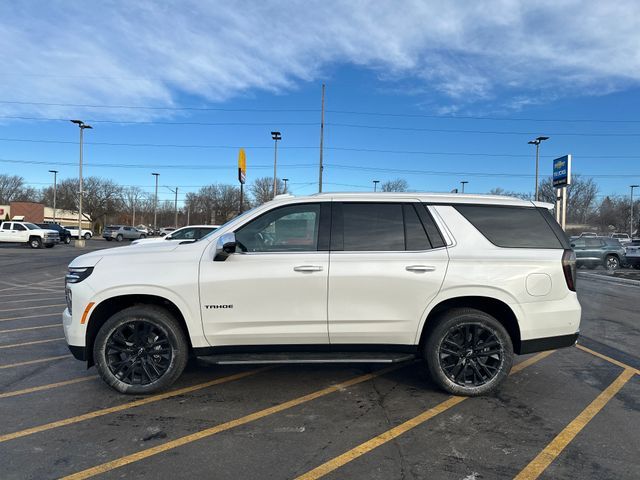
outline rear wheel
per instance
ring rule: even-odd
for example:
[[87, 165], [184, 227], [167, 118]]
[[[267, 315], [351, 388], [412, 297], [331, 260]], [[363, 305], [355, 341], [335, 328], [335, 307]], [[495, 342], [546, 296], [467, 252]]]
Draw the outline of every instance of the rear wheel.
[[141, 305], [127, 308], [113, 315], [99, 330], [94, 345], [94, 359], [99, 373], [105, 382], [120, 393], [137, 394], [152, 393], [170, 386], [181, 374], [185, 367], [188, 359], [188, 346], [183, 331], [174, 318], [163, 308], [151, 305]]
[[91, 234], [89, 233], [85, 233], [83, 237], [84, 237], [85, 240], [89, 240], [91, 238]]
[[605, 267], [609, 270], [616, 270], [620, 268], [620, 262], [617, 256], [613, 255], [608, 255], [605, 260]]
[[513, 347], [510, 337], [500, 322], [492, 316], [479, 310], [459, 308], [450, 310], [441, 316], [426, 341], [424, 354], [429, 372], [435, 383], [447, 392], [457, 395], [476, 396], [488, 393], [496, 389], [508, 377], [513, 361]]
[[122, 234], [118, 234], [116, 237], [116, 241], [119, 242], [121, 242], [123, 240], [123, 236]]
[[71, 238], [72, 237], [68, 236], [66, 238], [65, 236], [64, 243], [68, 245], [69, 244], [71, 243]]
[[42, 242], [41, 238], [37, 237], [32, 237], [29, 241], [29, 246], [34, 249], [37, 249], [42, 248]]

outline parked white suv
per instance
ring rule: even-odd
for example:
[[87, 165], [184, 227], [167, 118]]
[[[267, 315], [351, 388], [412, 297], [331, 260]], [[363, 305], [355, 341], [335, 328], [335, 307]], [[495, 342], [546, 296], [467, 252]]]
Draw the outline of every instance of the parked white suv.
[[341, 194], [335, 193], [296, 198], [288, 195], [246, 212], [199, 241], [188, 243], [167, 242], [154, 248], [126, 248], [97, 251], [75, 258], [66, 277], [67, 308], [63, 314], [64, 334], [75, 357], [96, 366], [103, 379], [121, 393], [142, 394], [168, 387], [179, 377], [190, 355], [207, 355], [218, 363], [279, 363], [285, 361], [393, 362], [421, 356], [434, 381], [447, 392], [463, 395], [479, 395], [493, 390], [508, 376], [514, 355], [574, 345], [578, 336], [581, 311], [575, 291], [575, 258], [564, 233], [548, 211], [549, 205], [500, 196], [420, 194]]

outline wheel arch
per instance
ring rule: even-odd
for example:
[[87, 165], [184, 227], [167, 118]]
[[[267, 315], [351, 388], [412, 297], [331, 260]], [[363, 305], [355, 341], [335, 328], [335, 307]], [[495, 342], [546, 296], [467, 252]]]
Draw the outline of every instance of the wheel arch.
[[90, 368], [94, 363], [93, 352], [93, 348], [96, 336], [103, 324], [114, 314], [126, 308], [136, 305], [154, 305], [159, 306], [167, 310], [176, 320], [180, 326], [185, 336], [190, 353], [193, 347], [191, 338], [185, 317], [181, 310], [175, 303], [168, 299], [158, 295], [150, 294], [123, 294], [110, 297], [103, 300], [92, 309], [90, 316], [87, 320], [87, 326], [85, 334], [85, 349], [87, 361]]
[[420, 351], [421, 350], [430, 332], [436, 324], [437, 318], [443, 313], [454, 308], [473, 308], [484, 312], [496, 318], [506, 329], [511, 339], [515, 353], [520, 355], [521, 345], [521, 336], [519, 324], [516, 314], [510, 306], [502, 300], [488, 296], [463, 295], [445, 299], [436, 304], [429, 312], [422, 327], [419, 342]]

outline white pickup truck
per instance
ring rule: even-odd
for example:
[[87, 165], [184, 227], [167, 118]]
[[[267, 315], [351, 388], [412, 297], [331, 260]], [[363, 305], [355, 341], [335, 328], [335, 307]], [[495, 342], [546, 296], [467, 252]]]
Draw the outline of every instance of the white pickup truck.
[[27, 244], [32, 248], [42, 248], [43, 245], [49, 249], [60, 242], [59, 233], [54, 230], [44, 229], [32, 223], [17, 221], [5, 221], [0, 224], [0, 243], [22, 243]]
[[[70, 236], [73, 238], [78, 238], [78, 227], [76, 226], [65, 226], [66, 229], [70, 231]], [[89, 240], [93, 235], [93, 231], [86, 229], [82, 229], [82, 236], [85, 240]]]

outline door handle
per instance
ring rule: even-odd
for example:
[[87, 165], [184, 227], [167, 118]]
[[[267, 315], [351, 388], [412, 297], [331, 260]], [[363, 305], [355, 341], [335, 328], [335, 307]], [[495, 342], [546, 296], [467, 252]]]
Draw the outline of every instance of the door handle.
[[437, 269], [433, 266], [421, 265], [409, 265], [411, 266], [406, 266], [406, 270], [409, 271], [418, 273], [429, 272], [435, 271]]
[[292, 269], [297, 272], [311, 272], [322, 271], [324, 267], [317, 265], [299, 265], [301, 266], [296, 266]]

